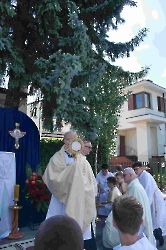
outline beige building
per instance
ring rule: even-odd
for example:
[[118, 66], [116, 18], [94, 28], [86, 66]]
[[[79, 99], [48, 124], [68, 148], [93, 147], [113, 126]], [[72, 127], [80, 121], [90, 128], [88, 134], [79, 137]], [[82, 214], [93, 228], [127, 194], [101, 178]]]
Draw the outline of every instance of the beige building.
[[117, 144], [116, 155], [119, 157], [126, 156], [128, 159], [137, 160], [137, 159], [144, 162], [148, 162], [150, 158], [157, 156], [161, 156], [162, 157], [166, 156], [166, 103], [166, 88], [161, 87], [149, 80], [145, 80], [137, 83], [126, 88], [125, 92], [131, 91], [131, 94], [126, 102], [124, 103], [119, 120], [119, 134], [117, 138]]

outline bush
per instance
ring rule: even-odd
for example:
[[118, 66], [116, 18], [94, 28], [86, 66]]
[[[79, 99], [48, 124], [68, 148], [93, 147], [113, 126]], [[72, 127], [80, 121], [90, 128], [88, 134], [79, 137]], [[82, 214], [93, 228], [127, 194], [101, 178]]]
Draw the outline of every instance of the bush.
[[40, 173], [43, 174], [44, 174], [44, 172], [47, 166], [50, 159], [56, 152], [60, 150], [63, 145], [63, 140], [61, 139], [42, 139], [40, 142], [40, 164], [39, 169], [40, 167]]

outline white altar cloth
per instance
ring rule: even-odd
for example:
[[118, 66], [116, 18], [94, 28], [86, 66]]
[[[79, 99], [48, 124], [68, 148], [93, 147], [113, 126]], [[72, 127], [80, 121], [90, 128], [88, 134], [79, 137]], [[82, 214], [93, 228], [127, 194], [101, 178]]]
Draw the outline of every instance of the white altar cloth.
[[0, 219], [1, 217], [0, 224], [0, 239], [6, 238], [10, 233], [11, 232], [12, 224], [12, 213], [8, 206], [10, 206], [14, 204], [14, 186], [16, 182], [16, 171], [15, 154], [12, 152], [4, 152], [0, 151]]

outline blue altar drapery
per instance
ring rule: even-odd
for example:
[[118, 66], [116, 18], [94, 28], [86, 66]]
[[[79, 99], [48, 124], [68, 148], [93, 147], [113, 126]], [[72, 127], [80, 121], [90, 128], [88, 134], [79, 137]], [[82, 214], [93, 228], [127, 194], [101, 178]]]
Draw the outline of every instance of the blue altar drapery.
[[[16, 181], [20, 186], [20, 200], [19, 204], [24, 207], [19, 211], [19, 227], [26, 226], [28, 218], [26, 218], [26, 209], [27, 203], [25, 199], [24, 188], [25, 190], [25, 180], [27, 179], [26, 174], [25, 165], [28, 164], [30, 165], [33, 171], [35, 171], [39, 163], [39, 156], [40, 138], [38, 129], [34, 122], [27, 115], [20, 111], [15, 110], [10, 108], [0, 108], [0, 151], [9, 152], [14, 152], [16, 157]], [[15, 139], [11, 137], [8, 131], [15, 129], [15, 123], [20, 123], [20, 129], [27, 134], [22, 138], [19, 141], [20, 146], [19, 149], [15, 149], [14, 145], [15, 143]]]

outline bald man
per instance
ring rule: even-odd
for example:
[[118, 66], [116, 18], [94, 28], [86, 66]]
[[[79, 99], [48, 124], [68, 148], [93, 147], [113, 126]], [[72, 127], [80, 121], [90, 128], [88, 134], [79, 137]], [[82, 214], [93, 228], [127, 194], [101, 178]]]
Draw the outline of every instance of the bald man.
[[[153, 234], [152, 220], [150, 207], [149, 200], [146, 193], [144, 189], [137, 178], [137, 176], [132, 168], [125, 168], [124, 171], [123, 176], [124, 180], [127, 184], [127, 190], [126, 195], [134, 196], [142, 205], [143, 209], [143, 219], [144, 223], [142, 224], [140, 228], [139, 233], [145, 233], [145, 234], [150, 242], [156, 247], [156, 243]], [[108, 248], [114, 247], [119, 244], [120, 240], [117, 229], [113, 228], [112, 219], [112, 213], [110, 213], [110, 214], [106, 220], [106, 222], [105, 226], [103, 230], [103, 245]]]
[[46, 218], [57, 215], [65, 215], [69, 216], [73, 218], [77, 221], [81, 228], [83, 233], [84, 244], [84, 248], [88, 250], [91, 246], [91, 245], [95, 246], [94, 236], [92, 224], [96, 213], [95, 198], [95, 190], [97, 193], [97, 185], [90, 165], [86, 158], [83, 154], [78, 154], [76, 160], [74, 157], [69, 146], [72, 139], [78, 138], [76, 132], [70, 131], [64, 134], [64, 145], [61, 150], [56, 153], [52, 156], [50, 160], [43, 176], [43, 179], [52, 194], [50, 203]]
[[60, 216], [55, 216], [51, 217], [43, 222], [39, 227], [36, 234], [35, 239], [34, 250], [64, 250], [70, 250], [68, 249], [77, 250], [83, 250], [83, 240], [82, 231], [80, 227], [76, 221], [70, 217], [59, 215]]
[[124, 169], [123, 178], [124, 176], [124, 181], [128, 184], [127, 186], [127, 190], [126, 194], [133, 196], [138, 200], [139, 200], [143, 207], [143, 218], [144, 222], [139, 231], [141, 234], [143, 231], [148, 238], [151, 243], [154, 244], [153, 230], [151, 213], [149, 200], [145, 190], [141, 184], [140, 183], [135, 172], [131, 167]]

